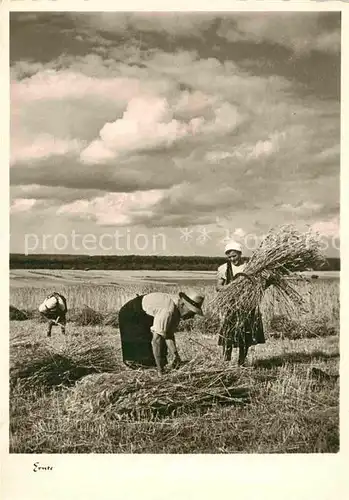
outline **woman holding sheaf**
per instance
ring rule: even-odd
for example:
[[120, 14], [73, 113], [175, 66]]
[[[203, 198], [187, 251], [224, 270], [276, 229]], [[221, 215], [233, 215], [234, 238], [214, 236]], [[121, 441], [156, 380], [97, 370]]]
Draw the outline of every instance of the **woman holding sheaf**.
[[[252, 345], [265, 343], [264, 331], [261, 314], [258, 307], [252, 311], [249, 317], [236, 327], [232, 328], [228, 326], [226, 317], [222, 315], [218, 342], [223, 348], [224, 361], [231, 361], [232, 351], [233, 347], [239, 349], [238, 365], [244, 365], [248, 352], [250, 346]], [[216, 290], [219, 292], [241, 274], [243, 274], [246, 266], [242, 254], [242, 245], [232, 240], [225, 245], [225, 253], [227, 261], [218, 268], [217, 273], [217, 281]]]

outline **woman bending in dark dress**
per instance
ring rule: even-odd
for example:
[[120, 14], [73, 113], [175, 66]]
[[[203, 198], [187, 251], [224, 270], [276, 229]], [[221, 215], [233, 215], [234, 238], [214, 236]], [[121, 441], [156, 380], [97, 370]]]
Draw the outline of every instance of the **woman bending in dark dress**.
[[119, 312], [119, 323], [123, 360], [125, 364], [131, 367], [156, 367], [160, 376], [163, 372], [165, 367], [168, 362], [167, 357], [169, 351], [173, 359], [169, 367], [177, 367], [181, 361], [177, 349], [174, 335], [181, 319], [185, 320], [191, 318], [196, 314], [202, 315], [202, 305], [204, 297], [191, 290], [186, 293], [180, 292], [177, 298], [165, 293], [157, 292], [135, 297], [124, 305]]

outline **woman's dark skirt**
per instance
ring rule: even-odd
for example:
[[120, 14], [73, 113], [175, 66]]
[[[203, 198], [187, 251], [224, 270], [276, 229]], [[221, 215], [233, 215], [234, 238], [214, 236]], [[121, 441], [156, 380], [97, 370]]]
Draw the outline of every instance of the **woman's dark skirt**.
[[[154, 317], [146, 314], [142, 308], [142, 300], [144, 295], [135, 298], [126, 303], [119, 311], [119, 325], [121, 340], [123, 362], [129, 366], [155, 367], [156, 365], [152, 347], [152, 341], [153, 335], [150, 329], [153, 324]], [[160, 341], [161, 363], [163, 367], [167, 364], [167, 346], [164, 338], [161, 337]]]
[[219, 334], [218, 344], [223, 346], [228, 344], [235, 348], [239, 347], [243, 344], [247, 349], [252, 345], [261, 344], [265, 344], [265, 337], [261, 313], [258, 307], [252, 311], [249, 317], [242, 322], [235, 318], [233, 320], [234, 327], [228, 324], [226, 320], [222, 323]]

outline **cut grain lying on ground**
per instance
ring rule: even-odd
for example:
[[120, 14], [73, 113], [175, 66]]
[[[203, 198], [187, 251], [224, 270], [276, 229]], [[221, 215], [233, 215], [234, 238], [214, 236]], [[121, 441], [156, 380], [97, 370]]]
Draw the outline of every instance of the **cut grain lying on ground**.
[[228, 405], [241, 404], [249, 402], [249, 389], [241, 373], [236, 369], [223, 369], [216, 365], [210, 366], [204, 362], [202, 368], [193, 367], [179, 370], [169, 374], [163, 379], [155, 378], [154, 374], [121, 372], [117, 374], [107, 374], [85, 377], [71, 392], [66, 399], [67, 406], [69, 410], [95, 413], [107, 411], [116, 418], [121, 418], [125, 415], [134, 419], [173, 416], [184, 414], [199, 414], [211, 407], [219, 405]]
[[[122, 366], [117, 311], [126, 300], [146, 291], [164, 290], [177, 294], [180, 287], [160, 285], [123, 287], [113, 286], [73, 286], [58, 290], [69, 298], [68, 335], [61, 335], [58, 329], [48, 341], [43, 334], [45, 330], [34, 310], [34, 294], [18, 287], [11, 291], [11, 303], [28, 318], [24, 320], [15, 315], [11, 324], [10, 354], [11, 410], [10, 447], [14, 453], [334, 453], [339, 450], [339, 284], [335, 281], [290, 281], [286, 282], [286, 289], [296, 301], [296, 307], [290, 308], [289, 302], [280, 299], [277, 287], [273, 286], [259, 294], [248, 297], [249, 302], [262, 299], [260, 304], [267, 337], [267, 344], [251, 348], [247, 367], [238, 369], [235, 363], [223, 363], [216, 337], [219, 324], [213, 302], [206, 301], [205, 316], [195, 318], [183, 324], [177, 337], [179, 350], [186, 362], [179, 370], [167, 371], [160, 380], [153, 370], [127, 370]], [[212, 284], [195, 288], [208, 297], [215, 295]], [[274, 278], [284, 274], [281, 254], [280, 267], [273, 267]], [[257, 273], [262, 260], [250, 264]], [[42, 298], [50, 290], [36, 289]], [[262, 272], [261, 282], [271, 277]], [[227, 304], [231, 307], [231, 297], [226, 296]], [[300, 268], [296, 258], [295, 271]], [[247, 300], [243, 294], [239, 300]]]
[[[72, 326], [73, 337], [61, 352], [58, 337], [52, 339], [53, 344], [45, 346], [45, 356], [38, 355], [45, 369], [36, 377], [29, 369], [18, 376], [19, 354], [14, 356], [16, 381], [11, 388], [11, 451], [20, 453], [213, 453], [334, 452], [338, 451], [338, 336], [298, 340], [272, 341], [253, 352], [249, 367], [238, 370], [234, 364], [222, 365], [215, 340], [203, 339], [202, 332], [184, 332], [178, 337], [179, 347], [185, 358], [193, 360], [177, 371], [169, 372], [160, 380], [152, 370], [141, 371], [123, 370], [118, 356], [119, 342], [112, 327], [105, 327], [99, 337], [95, 338], [96, 326], [82, 327]], [[35, 356], [39, 345], [28, 345], [28, 338], [25, 345], [10, 348], [22, 351], [22, 368], [26, 366], [25, 360]], [[65, 373], [64, 377], [56, 378], [57, 352], [70, 361], [59, 372]], [[15, 344], [21, 338], [24, 322], [14, 324]]]
[[[247, 453], [337, 452], [339, 444], [338, 415], [338, 335], [280, 341], [269, 339], [267, 344], [252, 351], [248, 367], [237, 373], [235, 364], [222, 366], [216, 341], [210, 330], [198, 329], [196, 325], [178, 335], [179, 348], [184, 358], [193, 361], [178, 372], [168, 373], [161, 382], [152, 371], [126, 371], [121, 367], [120, 340], [114, 327], [101, 325], [80, 327], [71, 322], [68, 338], [58, 334], [48, 341], [43, 337], [42, 326], [34, 320], [11, 322], [11, 375], [15, 380], [11, 388], [11, 452], [22, 453]], [[228, 396], [227, 403], [217, 402], [217, 395], [227, 397], [223, 384], [229, 386], [220, 374], [226, 370], [233, 390], [240, 389], [239, 398]], [[199, 381], [202, 374], [207, 386], [199, 388], [189, 383], [191, 377]], [[331, 376], [323, 378], [314, 368]], [[174, 384], [170, 391], [163, 390], [170, 383]], [[40, 364], [40, 371], [36, 371], [35, 362]], [[120, 397], [122, 389], [129, 395]], [[214, 369], [218, 370], [217, 377], [213, 373]], [[190, 404], [195, 400], [201, 404]]]
[[122, 368], [114, 349], [109, 345], [104, 345], [92, 339], [84, 339], [83, 343], [79, 340], [74, 339], [59, 346], [51, 346], [48, 342], [45, 344], [37, 342], [32, 344], [25, 342], [20, 344], [15, 347], [10, 349], [10, 381], [12, 385], [21, 382], [31, 386], [37, 386], [48, 389], [61, 385], [66, 386], [74, 384], [76, 381], [89, 374], [114, 371]]

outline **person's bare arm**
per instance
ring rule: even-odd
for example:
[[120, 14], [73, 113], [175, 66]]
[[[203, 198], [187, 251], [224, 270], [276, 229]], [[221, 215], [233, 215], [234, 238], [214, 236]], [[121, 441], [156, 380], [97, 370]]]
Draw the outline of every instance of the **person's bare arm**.
[[165, 338], [166, 344], [168, 348], [170, 354], [172, 358], [170, 365], [171, 368], [175, 368], [179, 366], [181, 359], [178, 353], [176, 344], [174, 335], [172, 338]]
[[223, 289], [225, 285], [225, 279], [221, 277], [218, 277], [217, 280], [216, 287], [216, 291], [219, 291]]
[[172, 361], [169, 366], [173, 368], [179, 365], [181, 360], [178, 354], [173, 328], [171, 326], [172, 315], [174, 311], [163, 310], [158, 312], [154, 318], [153, 326], [151, 328], [152, 333], [153, 331], [152, 348], [156, 364], [159, 374], [163, 373], [163, 368], [161, 365], [161, 340], [163, 339], [166, 343]]
[[158, 373], [160, 376], [163, 372], [163, 368], [161, 364], [161, 336], [153, 331], [152, 347], [154, 358], [155, 360]]

